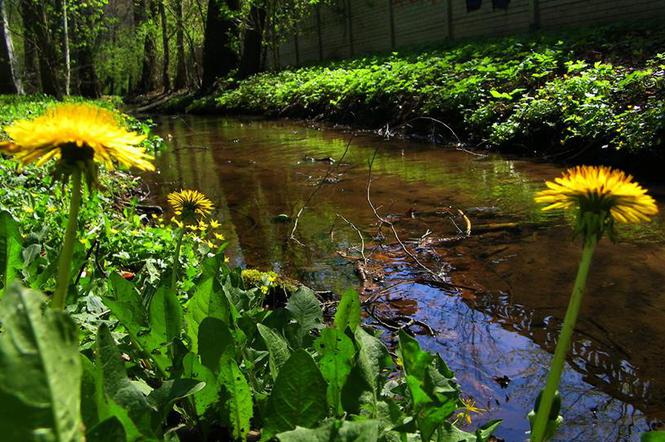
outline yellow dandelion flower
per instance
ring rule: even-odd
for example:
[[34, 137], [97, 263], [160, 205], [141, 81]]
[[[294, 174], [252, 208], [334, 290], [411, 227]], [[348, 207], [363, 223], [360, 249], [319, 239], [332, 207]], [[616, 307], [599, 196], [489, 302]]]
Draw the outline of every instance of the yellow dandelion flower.
[[260, 287], [261, 292], [265, 295], [268, 294], [269, 290], [269, 287], [264, 285]]
[[213, 229], [217, 229], [219, 228], [221, 224], [216, 220], [212, 220], [211, 222], [210, 220], [210, 227]]
[[639, 184], [633, 181], [633, 177], [622, 172], [608, 167], [586, 166], [579, 166], [565, 172], [562, 177], [546, 182], [547, 189], [537, 193], [535, 200], [540, 203], [548, 204], [543, 210], [575, 208], [579, 210], [577, 230], [582, 233], [600, 235], [607, 228], [611, 229], [614, 221], [625, 223], [635, 223], [648, 220], [659, 212], [654, 200]]
[[182, 190], [178, 192], [173, 192], [168, 195], [168, 202], [172, 207], [176, 215], [186, 222], [195, 222], [198, 217], [204, 217], [210, 214], [214, 208], [212, 202], [203, 194], [195, 190]]
[[224, 241], [225, 240], [225, 236], [222, 234], [218, 233], [214, 233], [215, 238], [220, 241]]
[[227, 264], [230, 262], [230, 258], [226, 256], [224, 258], [224, 263], [228, 263]]
[[62, 159], [72, 164], [94, 160], [105, 165], [108, 169], [113, 169], [115, 163], [144, 170], [156, 170], [152, 162], [154, 158], [139, 146], [147, 136], [127, 131], [118, 121], [117, 116], [113, 112], [93, 105], [68, 103], [57, 105], [50, 108], [41, 116], [31, 120], [19, 120], [4, 129], [12, 141], [0, 144], [0, 150], [13, 156], [24, 165], [34, 163], [41, 166], [52, 158]]
[[207, 240], [209, 241], [206, 241], [206, 245], [211, 249], [214, 249], [215, 247], [215, 243], [211, 241]]
[[456, 416], [455, 421], [464, 420], [468, 426], [472, 423], [472, 414], [481, 414], [487, 411], [476, 406], [476, 402], [470, 398], [460, 398], [462, 405], [462, 409]]

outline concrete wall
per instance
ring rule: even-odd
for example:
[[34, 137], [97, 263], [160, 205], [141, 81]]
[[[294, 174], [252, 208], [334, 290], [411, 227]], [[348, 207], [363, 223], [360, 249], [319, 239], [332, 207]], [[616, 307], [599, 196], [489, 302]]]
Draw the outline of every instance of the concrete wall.
[[551, 30], [626, 21], [661, 20], [665, 26], [665, 0], [511, 0], [507, 9], [494, 9], [492, 0], [483, 0], [480, 9], [467, 11], [467, 0], [337, 0], [331, 5], [318, 8], [300, 24], [298, 33], [284, 43], [279, 50], [280, 66], [295, 66], [323, 60], [344, 58], [352, 56], [439, 43], [451, 39], [523, 33], [533, 29]]

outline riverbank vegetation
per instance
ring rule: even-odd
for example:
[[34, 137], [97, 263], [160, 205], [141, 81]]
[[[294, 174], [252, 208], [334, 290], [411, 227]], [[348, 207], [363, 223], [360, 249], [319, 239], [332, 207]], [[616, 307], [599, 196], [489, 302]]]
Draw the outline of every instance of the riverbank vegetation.
[[[114, 112], [110, 102], [54, 104], [50, 98], [1, 98], [0, 111], [10, 141], [2, 143], [0, 205], [0, 319], [3, 328], [0, 337], [0, 407], [4, 410], [0, 428], [11, 440], [36, 440], [44, 435], [59, 441], [92, 440], [271, 440], [400, 440], [410, 435], [443, 441], [487, 441], [500, 422], [492, 421], [472, 432], [463, 431], [481, 410], [461, 392], [454, 375], [439, 356], [426, 353], [410, 335], [400, 332], [394, 354], [379, 338], [377, 331], [362, 325], [360, 297], [352, 290], [343, 295], [333, 316], [326, 316], [316, 295], [306, 287], [292, 287], [286, 297], [274, 274], [228, 268], [224, 254], [224, 239], [211, 201], [196, 191], [175, 192], [169, 199], [172, 206], [166, 214], [143, 207], [139, 179], [89, 162], [106, 163], [105, 156], [147, 168], [145, 161], [162, 143], [150, 133], [149, 125]], [[49, 155], [56, 152], [56, 162], [45, 167], [29, 164]], [[81, 175], [92, 175], [81, 187]], [[64, 285], [62, 304], [57, 293]], [[41, 142], [49, 138], [48, 150]]]
[[256, 113], [282, 117], [311, 118], [358, 126], [430, 136], [435, 133], [435, 141], [454, 142], [458, 140], [445, 126], [432, 122], [431, 118], [442, 121], [470, 145], [531, 155], [535, 154], [558, 160], [638, 156], [664, 158], [665, 121], [665, 33], [662, 29], [608, 28], [564, 34], [511, 37], [455, 44], [441, 49], [365, 57], [258, 75], [220, 90], [216, 95], [190, 104], [189, 110], [208, 112], [212, 110], [235, 113]]

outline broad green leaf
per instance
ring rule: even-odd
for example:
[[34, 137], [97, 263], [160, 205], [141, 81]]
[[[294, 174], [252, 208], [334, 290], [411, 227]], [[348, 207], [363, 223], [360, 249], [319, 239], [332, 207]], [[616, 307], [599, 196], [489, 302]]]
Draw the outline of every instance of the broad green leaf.
[[322, 374], [328, 385], [327, 390], [328, 403], [336, 415], [342, 415], [344, 411], [342, 407], [341, 398], [341, 392], [352, 369], [355, 352], [355, 348], [351, 339], [338, 329], [327, 328], [322, 331], [321, 336], [315, 341], [314, 346], [321, 357], [319, 364]]
[[274, 330], [259, 323], [257, 324], [257, 328], [267, 347], [269, 354], [269, 366], [272, 378], [276, 380], [280, 369], [289, 358], [290, 356], [290, 351], [288, 347], [288, 344], [282, 336]]
[[416, 340], [403, 331], [400, 331], [399, 336], [399, 348], [400, 354], [404, 367], [406, 373], [413, 376], [419, 380], [424, 381], [426, 371], [433, 361], [434, 359], [432, 355], [426, 352], [421, 350], [420, 346]]
[[651, 432], [643, 433], [641, 436], [641, 442], [665, 442], [665, 432], [655, 431], [649, 431]]
[[234, 359], [229, 355], [224, 355], [221, 360], [220, 367], [219, 383], [221, 387], [224, 400], [224, 411], [223, 415], [227, 418], [232, 431], [232, 435], [235, 440], [245, 440], [250, 428], [250, 421], [253, 415], [253, 406], [252, 393], [249, 384]]
[[365, 380], [375, 394], [378, 393], [381, 386], [381, 370], [392, 366], [392, 361], [386, 347], [381, 340], [370, 334], [360, 327], [358, 327], [353, 335], [359, 348], [358, 355], [358, 364]]
[[372, 420], [353, 422], [354, 421], [334, 422], [329, 422], [320, 427], [313, 429], [299, 427], [291, 431], [281, 433], [276, 436], [281, 442], [375, 442], [379, 440], [379, 430], [380, 422]]
[[342, 332], [348, 327], [353, 331], [355, 331], [361, 320], [361, 305], [359, 296], [357, 292], [353, 290], [348, 290], [343, 294], [336, 313], [335, 316], [335, 327]]
[[113, 416], [89, 429], [86, 434], [86, 438], [88, 441], [101, 442], [118, 442], [127, 440], [127, 435], [121, 421], [117, 417]]
[[203, 320], [198, 329], [199, 354], [202, 364], [208, 368], [214, 373], [217, 374], [219, 370], [219, 366], [222, 355], [226, 354], [235, 355], [235, 344], [229, 326], [221, 320], [216, 318], [208, 317]]
[[192, 343], [192, 352], [198, 353], [198, 344], [199, 328], [202, 321], [206, 318], [215, 318], [221, 320], [227, 324], [231, 324], [230, 313], [230, 307], [227, 300], [218, 284], [216, 283], [214, 278], [209, 278], [199, 285], [193, 297], [187, 302], [186, 307], [185, 320], [188, 335]]
[[319, 301], [311, 290], [302, 286], [298, 291], [289, 298], [286, 308], [291, 314], [292, 319], [296, 321], [297, 325], [296, 340], [298, 345], [302, 347], [305, 336], [307, 336], [311, 330], [322, 328], [322, 310]]
[[422, 440], [427, 442], [431, 439], [435, 432], [454, 412], [457, 407], [458, 394], [455, 382], [447, 377], [453, 375], [440, 358], [436, 358], [423, 350], [415, 339], [402, 331], [399, 335], [399, 353], [403, 363], [406, 377], [406, 381], [411, 397], [415, 413], [415, 417]]
[[22, 266], [21, 251], [22, 253], [22, 241], [17, 222], [14, 219], [8, 212], [2, 211], [0, 214], [0, 296], [10, 285], [17, 277]]
[[161, 428], [168, 414], [172, 409], [176, 401], [188, 397], [197, 393], [205, 387], [205, 383], [190, 379], [177, 379], [163, 382], [161, 386], [150, 393], [147, 398], [149, 403], [158, 411], [152, 415], [153, 429], [156, 433], [161, 433]]
[[180, 337], [182, 331], [183, 315], [182, 308], [175, 292], [168, 287], [164, 286], [160, 286], [155, 293], [150, 302], [149, 311], [149, 322], [151, 330], [151, 334], [160, 338], [169, 348], [176, 338]]
[[183, 375], [205, 383], [204, 388], [192, 397], [197, 415], [201, 418], [208, 413], [220, 400], [219, 393], [219, 387], [216, 376], [210, 369], [203, 365], [198, 357], [192, 353], [188, 353], [183, 359]]
[[[144, 436], [153, 437], [151, 415], [158, 410], [151, 405], [141, 390], [129, 380], [118, 348], [107, 326], [103, 323], [99, 328], [97, 336], [96, 353], [96, 366], [102, 381], [103, 391], [110, 403], [111, 413], [120, 419], [129, 437], [133, 439], [134, 427]], [[126, 417], [130, 419], [131, 423], [127, 421]], [[119, 411], [118, 407], [125, 412]]]
[[82, 439], [82, 425], [80, 409], [82, 368], [78, 347], [78, 330], [72, 319], [64, 313], [44, 308], [44, 297], [38, 292], [22, 288], [16, 283], [7, 288], [4, 298], [0, 302], [0, 321], [4, 329], [0, 337], [0, 432], [4, 441], [31, 441], [54, 440], [59, 442], [78, 441]]
[[294, 429], [298, 426], [307, 427], [313, 427], [323, 420], [327, 415], [326, 390], [326, 383], [314, 361], [305, 350], [298, 350], [289, 358], [280, 371], [267, 405], [265, 416], [265, 432], [270, 435]]
[[86, 357], [81, 355], [82, 374], [81, 387], [81, 409], [82, 421], [86, 428], [90, 429], [100, 423], [100, 416], [106, 415], [106, 408], [104, 404], [104, 400], [101, 382], [98, 381], [98, 374], [93, 363]]
[[162, 373], [166, 374], [172, 363], [167, 351], [169, 347], [165, 337], [165, 328], [159, 326], [156, 332], [151, 331], [148, 315], [141, 302], [141, 297], [134, 285], [117, 274], [111, 274], [110, 279], [113, 296], [107, 296], [103, 298], [104, 303], [118, 319], [127, 331], [131, 339], [143, 352], [146, 356], [151, 358]]

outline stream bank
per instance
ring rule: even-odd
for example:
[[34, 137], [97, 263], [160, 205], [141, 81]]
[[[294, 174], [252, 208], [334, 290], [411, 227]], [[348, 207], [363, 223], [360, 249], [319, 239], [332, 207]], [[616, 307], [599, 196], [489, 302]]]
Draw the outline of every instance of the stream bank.
[[548, 33], [452, 43], [444, 47], [362, 57], [260, 74], [243, 81], [229, 79], [219, 82], [217, 90], [203, 97], [183, 94], [161, 99], [150, 110], [165, 113], [230, 114], [250, 114], [322, 121], [444, 144], [457, 143], [484, 151], [510, 153], [562, 163], [598, 162], [613, 165], [643, 176], [660, 177], [664, 162], [665, 124], [665, 33], [660, 26], [642, 24], [577, 30], [564, 33]]

